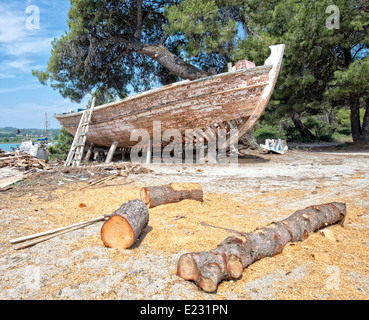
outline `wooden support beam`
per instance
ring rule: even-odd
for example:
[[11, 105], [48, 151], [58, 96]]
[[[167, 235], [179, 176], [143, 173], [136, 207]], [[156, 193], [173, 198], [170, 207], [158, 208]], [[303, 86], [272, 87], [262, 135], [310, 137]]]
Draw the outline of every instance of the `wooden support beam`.
[[109, 164], [111, 162], [114, 155], [114, 153], [118, 145], [118, 142], [116, 141], [114, 141], [111, 146], [105, 161], [105, 164]]
[[152, 151], [152, 142], [151, 138], [148, 142], [146, 157], [146, 164], [150, 164], [151, 163]]

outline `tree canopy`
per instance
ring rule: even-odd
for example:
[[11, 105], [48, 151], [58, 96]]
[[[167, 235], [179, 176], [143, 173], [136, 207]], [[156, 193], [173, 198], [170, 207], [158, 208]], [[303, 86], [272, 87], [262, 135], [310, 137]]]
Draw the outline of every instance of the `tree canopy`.
[[[284, 43], [286, 47], [282, 70], [268, 110], [273, 119], [290, 118], [303, 136], [315, 137], [306, 127], [301, 119], [303, 114], [316, 114], [324, 111], [327, 106], [349, 105], [351, 112], [352, 133], [354, 140], [367, 139], [369, 118], [369, 92], [368, 88], [369, 74], [365, 71], [368, 65], [369, 45], [369, 6], [366, 0], [337, 0], [333, 12], [330, 0], [313, 1], [307, 0], [160, 0], [71, 0], [68, 23], [69, 29], [65, 34], [53, 41], [52, 53], [46, 71], [32, 71], [44, 85], [48, 82], [65, 97], [78, 102], [87, 94], [94, 92], [96, 97], [125, 97], [129, 91], [137, 92], [183, 79], [197, 79], [214, 73], [225, 71], [228, 62], [244, 59], [252, 60], [259, 66], [269, 55], [268, 45]], [[367, 111], [362, 125], [358, 113], [364, 102]]]
[[[287, 44], [281, 73], [273, 97], [272, 105], [269, 109], [277, 119], [289, 115], [302, 135], [309, 135], [313, 138], [312, 134], [307, 131], [300, 118], [303, 113], [308, 113], [312, 114], [320, 112], [330, 103], [337, 104], [337, 100], [350, 97], [343, 95], [347, 88], [359, 85], [353, 77], [347, 75], [345, 84], [341, 74], [349, 71], [351, 64], [364, 58], [369, 54], [369, 11], [367, 1], [335, 1], [336, 8], [340, 11], [337, 17], [339, 24], [338, 28], [329, 28], [332, 17], [331, 12], [326, 10], [332, 3], [328, 0], [316, 1], [304, 0], [300, 1], [288, 0], [258, 1], [251, 0], [246, 2], [244, 13], [248, 18], [248, 28], [252, 30], [249, 37], [239, 42], [237, 57], [245, 56], [257, 62], [270, 44], [282, 43]], [[362, 73], [360, 84], [369, 82], [369, 74]], [[363, 90], [361, 94], [369, 96], [368, 90]], [[359, 63], [357, 67], [363, 64]]]
[[180, 45], [183, 40], [177, 36], [169, 36], [163, 27], [167, 21], [164, 12], [164, 7], [174, 2], [170, 0], [134, 0], [71, 0], [68, 23], [69, 29], [65, 34], [53, 41], [51, 55], [46, 71], [32, 71], [44, 85], [49, 81], [54, 89], [58, 89], [62, 96], [78, 102], [88, 93], [106, 88], [113, 89], [119, 97], [124, 97], [129, 90], [138, 91], [147, 89], [156, 84], [167, 84], [182, 78], [194, 79], [207, 75], [207, 73], [181, 59]]

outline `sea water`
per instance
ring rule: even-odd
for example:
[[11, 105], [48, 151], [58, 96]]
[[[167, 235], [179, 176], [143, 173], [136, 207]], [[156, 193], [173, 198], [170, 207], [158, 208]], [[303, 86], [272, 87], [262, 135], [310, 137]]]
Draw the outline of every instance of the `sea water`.
[[5, 151], [13, 151], [12, 148], [15, 148], [16, 149], [19, 144], [19, 147], [21, 143], [16, 144], [18, 143], [13, 144], [15, 143], [9, 143], [7, 144], [0, 144], [0, 149], [4, 150]]

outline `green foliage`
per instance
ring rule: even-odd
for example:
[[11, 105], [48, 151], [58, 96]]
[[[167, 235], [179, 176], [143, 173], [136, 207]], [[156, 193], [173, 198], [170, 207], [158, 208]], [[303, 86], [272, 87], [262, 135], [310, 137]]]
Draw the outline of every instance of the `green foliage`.
[[[12, 142], [16, 143], [21, 142], [28, 140], [36, 140], [37, 138], [44, 137], [45, 131], [44, 129], [36, 129], [32, 128], [24, 129], [26, 128], [19, 129], [21, 133], [18, 133], [18, 129], [16, 128], [10, 127], [6, 127], [4, 128], [0, 128], [0, 142], [10, 143]], [[48, 136], [50, 141], [56, 140], [58, 135], [59, 131], [58, 129], [49, 129], [48, 132]]]
[[[166, 20], [163, 15], [163, 6], [172, 3], [172, 0], [143, 1], [142, 10], [142, 25], [137, 22], [137, 1], [103, 0], [71, 0], [71, 5], [68, 15], [68, 24], [69, 30], [63, 35], [52, 42], [52, 50], [47, 69], [43, 71], [34, 70], [33, 75], [37, 77], [42, 84], [49, 84], [64, 97], [68, 97], [73, 101], [80, 102], [87, 93], [104, 91], [106, 87], [120, 98], [125, 97], [130, 90], [141, 91], [159, 84], [168, 84], [178, 79], [154, 60], [140, 54], [132, 47], [136, 44], [139, 48], [145, 44], [159, 44], [165, 35], [162, 27]], [[165, 41], [167, 48], [176, 55], [179, 40], [174, 37]]]
[[[248, 37], [239, 40], [235, 55], [236, 59], [246, 58], [260, 64], [269, 54], [268, 46], [284, 42], [286, 46], [282, 69], [270, 104], [266, 109], [267, 118], [274, 120], [284, 120], [294, 114], [298, 114], [308, 128], [316, 134], [318, 139], [331, 139], [336, 129], [333, 124], [317, 120], [320, 115], [324, 116], [331, 107], [340, 105], [348, 107], [347, 98], [350, 93], [355, 92], [361, 97], [369, 95], [369, 74], [368, 70], [369, 38], [369, 7], [365, 1], [354, 1], [338, 0], [333, 3], [329, 0], [316, 1], [304, 0], [300, 1], [288, 0], [248, 0], [242, 10], [248, 30]], [[326, 21], [330, 14], [326, 12], [327, 6], [335, 4], [340, 10], [340, 22], [339, 29], [330, 29], [326, 27]], [[278, 108], [275, 108], [274, 101], [278, 101]]]
[[254, 135], [258, 142], [259, 143], [264, 143], [266, 139], [276, 139], [280, 138], [282, 139], [286, 139], [286, 133], [281, 127], [273, 125], [266, 124], [264, 125], [259, 127], [254, 130]]
[[337, 70], [334, 74], [334, 78], [331, 84], [331, 88], [328, 88], [327, 94], [333, 99], [343, 99], [348, 97], [351, 93], [355, 93], [361, 96], [365, 97], [369, 95], [369, 56], [352, 62], [347, 69]]
[[90, 108], [91, 107], [93, 98], [96, 98], [95, 105], [95, 106], [99, 106], [105, 104], [116, 101], [117, 99], [114, 90], [101, 86], [98, 90], [93, 93], [91, 98], [88, 102], [86, 106], [86, 108]]
[[230, 54], [229, 49], [231, 48], [237, 32], [236, 27], [236, 23], [229, 11], [224, 10], [226, 3], [220, 3], [223, 1], [209, 0], [182, 0], [178, 5], [174, 5], [167, 7], [165, 13], [168, 20], [168, 24], [165, 28], [168, 33], [174, 35], [180, 32], [185, 38], [187, 42], [180, 48], [185, 50], [187, 57], [196, 56], [203, 52], [210, 54], [216, 52], [222, 54], [226, 53]]
[[[53, 41], [52, 55], [45, 71], [32, 71], [42, 84], [49, 83], [65, 97], [78, 102], [88, 93], [94, 92], [99, 104], [115, 99], [125, 97], [129, 91], [142, 91], [154, 86], [175, 82], [178, 78], [152, 58], [143, 55], [136, 47], [152, 45], [165, 48], [178, 57], [207, 71], [214, 67], [217, 72], [225, 71], [227, 62], [234, 62], [241, 59], [248, 59], [260, 66], [270, 54], [269, 45], [284, 43], [286, 47], [281, 72], [270, 103], [266, 109], [264, 118], [265, 128], [257, 128], [255, 132], [259, 137], [278, 134], [292, 140], [303, 139], [294, 127], [291, 117], [297, 114], [304, 124], [318, 139], [329, 140], [337, 133], [344, 134], [349, 125], [340, 118], [340, 107], [347, 108], [349, 93], [355, 93], [363, 101], [369, 94], [369, 7], [366, 0], [322, 0], [318, 1], [304, 0], [177, 0], [142, 1], [142, 20], [140, 25], [138, 1], [130, 0], [71, 0], [68, 23], [69, 31]], [[329, 14], [326, 10], [332, 3], [340, 9], [339, 29], [328, 29], [326, 23]], [[346, 113], [344, 121], [349, 121]]]
[[56, 157], [61, 160], [66, 160], [67, 157], [70, 149], [73, 142], [74, 137], [63, 127], [62, 127], [56, 144], [53, 145], [48, 148], [49, 152]]
[[333, 135], [336, 131], [336, 127], [332, 125], [330, 125], [323, 119], [319, 117], [309, 116], [306, 121], [305, 124], [310, 131], [314, 134], [318, 141], [324, 141], [328, 142], [333, 141]]

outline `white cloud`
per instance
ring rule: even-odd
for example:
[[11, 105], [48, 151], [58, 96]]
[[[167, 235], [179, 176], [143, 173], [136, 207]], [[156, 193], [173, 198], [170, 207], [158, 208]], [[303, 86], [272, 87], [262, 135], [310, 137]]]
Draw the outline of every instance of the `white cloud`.
[[23, 31], [24, 23], [24, 17], [15, 14], [15, 12], [7, 10], [4, 6], [0, 6], [0, 43], [10, 43], [19, 39], [23, 38], [25, 29]]
[[2, 117], [0, 117], [0, 127], [4, 127], [9, 126], [23, 128], [30, 128], [32, 127], [41, 128], [45, 116], [45, 112], [47, 112], [48, 120], [50, 128], [61, 128], [60, 123], [52, 116], [55, 114], [66, 112], [70, 109], [85, 108], [89, 98], [87, 97], [79, 104], [70, 102], [68, 99], [47, 99], [42, 102], [23, 102], [8, 104], [0, 104], [0, 109]]
[[6, 72], [4, 71], [8, 70], [18, 71], [25, 72], [30, 71], [31, 66], [33, 62], [34, 61], [29, 59], [23, 58], [19, 58], [12, 60], [13, 59], [8, 59], [3, 61], [1, 66], [0, 67], [0, 71]]
[[[51, 50], [51, 43], [54, 38], [52, 32], [46, 26], [46, 21], [44, 27], [38, 30], [37, 29], [29, 30], [26, 26], [26, 17], [27, 19], [26, 9], [30, 2], [22, 2], [21, 6], [19, 1], [0, 4], [0, 58], [1, 62], [0, 67], [0, 79], [14, 78], [21, 73], [30, 73], [32, 69], [36, 69], [40, 67], [40, 59], [44, 62], [50, 54]], [[45, 16], [47, 13], [45, 8], [45, 12]], [[41, 68], [45, 68], [44, 64]]]
[[6, 54], [11, 55], [18, 56], [22, 56], [26, 54], [39, 54], [50, 53], [51, 49], [51, 42], [54, 38], [43, 38], [37, 39], [31, 38], [29, 39], [23, 39], [19, 41], [14, 41], [3, 46]]
[[2, 94], [16, 92], [28, 90], [34, 90], [43, 88], [44, 87], [40, 84], [36, 82], [31, 82], [33, 83], [24, 84], [17, 86], [11, 86], [7, 88], [0, 88], [0, 94]]
[[42, 30], [28, 30], [26, 27], [26, 13], [18, 10], [13, 11], [0, 5], [0, 49], [2, 53], [6, 55], [21, 56], [28, 53], [36, 54], [41, 53], [49, 53], [51, 48], [51, 42], [54, 37], [46, 36]]
[[0, 79], [11, 79], [16, 78], [16, 75], [9, 73], [1, 73], [0, 71]]

